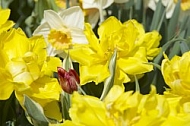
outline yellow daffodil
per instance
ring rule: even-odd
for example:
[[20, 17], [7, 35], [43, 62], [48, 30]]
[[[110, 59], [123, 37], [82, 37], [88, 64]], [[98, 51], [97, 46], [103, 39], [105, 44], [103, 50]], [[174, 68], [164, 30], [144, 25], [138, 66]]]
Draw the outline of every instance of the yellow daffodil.
[[[185, 11], [190, 9], [190, 0], [181, 0], [181, 8], [184, 12]], [[176, 4], [179, 0], [174, 0]]]
[[11, 28], [14, 24], [14, 22], [9, 20], [8, 20], [10, 13], [10, 9], [1, 9], [1, 6], [0, 8], [0, 14], [1, 18], [0, 23], [0, 34], [4, 31], [5, 31]]
[[57, 54], [62, 53], [63, 53], [65, 48], [66, 49], [73, 48], [71, 47], [75, 44], [87, 44], [88, 42], [83, 32], [84, 28], [84, 18], [82, 10], [77, 6], [76, 6], [65, 10], [63, 10], [57, 13], [52, 10], [46, 10], [44, 13], [44, 23], [43, 23], [35, 30], [33, 34], [36, 35], [43, 35], [46, 39], [48, 43], [48, 54], [53, 56]]
[[101, 100], [97, 98], [92, 96], [86, 96], [80, 95], [75, 91], [72, 97], [72, 105], [69, 111], [70, 116], [72, 121], [67, 121], [60, 125], [65, 125], [67, 124], [73, 126], [94, 126], [98, 125], [105, 126], [147, 126], [153, 126], [158, 125], [162, 126], [171, 125], [177, 124], [181, 126], [185, 126], [189, 125], [190, 113], [189, 114], [190, 106], [189, 108], [190, 102], [185, 102], [181, 103], [180, 97], [165, 97], [165, 95], [160, 95], [156, 94], [156, 90], [154, 86], [151, 87], [151, 91], [149, 94], [143, 95], [138, 92], [133, 93], [132, 91], [124, 92], [123, 88], [117, 85], [114, 85], [108, 94], [104, 101], [99, 101]]
[[119, 84], [130, 81], [129, 75], [139, 75], [150, 71], [154, 68], [152, 66], [147, 64], [148, 62], [147, 58], [151, 59], [158, 54], [159, 50], [157, 47], [160, 39], [160, 35], [156, 32], [145, 33], [143, 26], [134, 20], [130, 20], [124, 23], [123, 24], [114, 17], [110, 17], [104, 22], [100, 26], [98, 30], [99, 39], [95, 36], [90, 27], [87, 23], [85, 32], [89, 41], [89, 45], [85, 47], [81, 48], [75, 48], [70, 51], [70, 55], [73, 60], [79, 62], [80, 66], [80, 76], [81, 84], [84, 84], [88, 82], [94, 81], [96, 84], [105, 80], [109, 76], [108, 67], [109, 61], [115, 49], [117, 51], [116, 79], [123, 81]]
[[189, 96], [190, 94], [190, 79], [188, 77], [190, 73], [190, 67], [189, 69], [190, 61], [190, 52], [185, 52], [181, 57], [179, 56], [174, 56], [170, 61], [166, 55], [165, 54], [165, 58], [162, 62], [161, 67], [162, 74], [166, 83], [171, 89], [171, 91], [172, 93], [184, 96]]
[[190, 112], [189, 114], [190, 110], [190, 97], [183, 97], [179, 95], [174, 94], [170, 93], [172, 92], [166, 91], [164, 93], [165, 98], [166, 98], [169, 105], [169, 114], [166, 120], [161, 126], [175, 125], [186, 126], [190, 125]]
[[85, 126], [87, 125], [90, 126], [98, 126], [96, 125], [103, 126], [114, 126], [114, 124], [112, 120], [109, 120], [108, 116], [107, 118], [106, 108], [103, 102], [99, 100], [99, 99], [92, 96], [84, 96], [80, 95], [76, 92], [75, 91], [72, 97], [72, 106], [69, 111], [69, 113], [73, 123], [76, 125], [81, 125], [81, 124]]
[[[3, 32], [0, 36], [1, 40], [0, 41], [0, 55], [1, 59], [0, 66], [0, 81], [1, 79], [0, 86], [1, 86], [0, 91], [0, 100], [4, 100], [8, 99], [14, 90], [16, 97], [19, 101], [22, 106], [23, 102], [23, 94], [27, 95], [43, 106], [50, 102], [54, 100], [59, 100], [59, 96], [61, 89], [58, 83], [57, 79], [51, 77], [53, 71], [56, 71], [58, 65], [60, 67], [60, 59], [56, 58], [47, 57], [46, 50], [46, 44], [42, 36], [34, 37], [28, 39], [24, 33], [21, 29], [12, 29], [7, 32]], [[49, 75], [51, 71], [51, 76]]]
[[163, 76], [166, 83], [170, 88], [171, 89], [167, 89], [164, 93], [165, 98], [166, 97], [168, 102], [170, 105], [170, 114], [168, 118], [163, 124], [163, 126], [172, 125], [190, 125], [189, 121], [190, 119], [190, 115], [189, 113], [190, 109], [189, 104], [190, 106], [190, 95], [189, 97], [190, 92], [189, 87], [190, 81], [188, 77], [187, 77], [190, 72], [189, 65], [190, 61], [189, 60], [190, 56], [190, 52], [185, 52], [181, 57], [179, 56], [174, 56], [170, 61], [166, 55], [164, 55], [165, 59], [162, 62], [161, 67], [161, 71]]
[[66, 0], [55, 0], [56, 5], [61, 8], [66, 8]]
[[156, 125], [161, 124], [164, 120], [165, 116], [166, 118], [168, 114], [168, 108], [167, 103], [164, 97], [161, 96], [156, 94], [155, 87], [152, 87], [152, 91], [148, 94], [147, 95], [143, 95], [138, 92], [133, 93], [132, 91], [124, 92], [122, 88], [116, 85], [110, 90], [110, 91], [106, 98], [104, 102], [105, 102], [107, 110], [113, 121], [114, 119], [117, 126], [118, 125], [132, 125], [136, 126], [145, 125]]

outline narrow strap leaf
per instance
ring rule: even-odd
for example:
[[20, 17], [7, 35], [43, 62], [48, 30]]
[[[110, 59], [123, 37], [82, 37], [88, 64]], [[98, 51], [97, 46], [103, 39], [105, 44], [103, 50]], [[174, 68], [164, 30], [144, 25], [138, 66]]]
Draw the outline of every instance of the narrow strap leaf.
[[27, 111], [29, 116], [33, 119], [34, 123], [35, 124], [41, 126], [48, 126], [49, 121], [48, 120], [45, 116], [43, 112], [43, 108], [37, 103], [30, 98], [26, 95], [24, 95], [24, 107], [25, 107]]
[[112, 56], [110, 60], [109, 66], [110, 76], [105, 80], [104, 84], [104, 88], [101, 96], [100, 99], [103, 100], [106, 96], [112, 87], [114, 83], [115, 72], [116, 66], [117, 52], [117, 50], [115, 50], [113, 55]]

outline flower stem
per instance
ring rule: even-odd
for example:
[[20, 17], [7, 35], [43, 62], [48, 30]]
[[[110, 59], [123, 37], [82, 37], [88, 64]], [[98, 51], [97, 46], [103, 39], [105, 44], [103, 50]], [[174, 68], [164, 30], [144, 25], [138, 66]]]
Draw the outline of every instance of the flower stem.
[[80, 92], [84, 95], [86, 95], [86, 94], [79, 84], [77, 84], [78, 90]]

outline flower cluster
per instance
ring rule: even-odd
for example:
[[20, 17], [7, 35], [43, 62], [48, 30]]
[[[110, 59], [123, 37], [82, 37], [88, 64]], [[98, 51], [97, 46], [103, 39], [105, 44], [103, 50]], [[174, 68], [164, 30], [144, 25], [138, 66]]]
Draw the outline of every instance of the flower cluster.
[[164, 126], [173, 125], [186, 126], [190, 125], [190, 80], [188, 76], [190, 73], [190, 28], [189, 24], [190, 20], [189, 16], [190, 4], [190, 0], [144, 0], [140, 1], [132, 0], [36, 0], [32, 1], [28, 0], [22, 3], [27, 7], [21, 6], [15, 11], [12, 5], [16, 6], [15, 2], [2, 0], [0, 3], [0, 85], [0, 110], [2, 110], [2, 120], [0, 117], [0, 125], [8, 125], [61, 126], [147, 126]]
[[138, 92], [133, 93], [132, 91], [124, 92], [120, 86], [115, 85], [110, 91], [104, 101], [101, 101], [97, 98], [90, 96], [84, 96], [77, 94], [79, 93], [74, 93], [72, 99], [72, 105], [70, 111], [69, 110], [72, 121], [73, 122], [67, 121], [65, 125], [68, 125], [70, 123], [73, 125], [91, 125], [93, 124], [105, 126], [137, 126], [142, 125], [147, 126], [147, 125], [151, 126], [160, 125], [158, 126], [177, 125], [189, 125], [190, 116], [189, 109], [188, 105], [190, 104], [190, 100], [187, 100], [182, 103], [180, 102], [181, 98], [179, 97], [164, 97], [166, 96], [156, 94], [156, 91], [153, 85], [151, 91], [148, 95], [143, 95]]

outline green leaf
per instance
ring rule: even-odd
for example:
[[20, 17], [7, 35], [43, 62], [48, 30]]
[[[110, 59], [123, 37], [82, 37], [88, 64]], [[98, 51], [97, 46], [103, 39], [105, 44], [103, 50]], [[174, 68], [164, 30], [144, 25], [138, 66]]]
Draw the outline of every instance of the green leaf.
[[175, 36], [176, 28], [178, 24], [179, 19], [178, 21], [179, 17], [180, 9], [180, 2], [181, 4], [180, 0], [176, 5], [173, 13], [168, 25], [168, 34], [167, 38], [169, 38], [166, 40], [169, 40]]
[[24, 107], [25, 107], [28, 114], [33, 120], [34, 121], [33, 123], [38, 126], [48, 126], [49, 121], [48, 120], [45, 116], [43, 110], [43, 108], [37, 103], [30, 98], [28, 96], [24, 95]]
[[42, 20], [44, 15], [44, 10], [50, 9], [50, 7], [47, 1], [48, 0], [38, 0], [35, 5], [35, 13], [41, 22], [41, 18]]
[[160, 52], [156, 57], [153, 62], [157, 64], [159, 64], [163, 56], [163, 52], [164, 52], [174, 43], [178, 41], [184, 41], [184, 39], [178, 38], [176, 39], [174, 39], [169, 41], [162, 46], [162, 48]]
[[0, 0], [0, 6], [3, 8], [8, 8], [9, 6], [13, 1], [14, 0]]
[[155, 30], [159, 31], [160, 28], [162, 23], [165, 16], [165, 8], [162, 3], [161, 0], [160, 0], [157, 5], [156, 8], [156, 9], [153, 16], [152, 22], [150, 27], [150, 31]]
[[181, 42], [180, 45], [181, 52], [182, 54], [190, 50], [189, 47], [186, 42]]
[[62, 92], [60, 96], [61, 105], [61, 109], [63, 118], [68, 120], [69, 119], [70, 119], [69, 113], [69, 109], [71, 105], [71, 101], [70, 94], [66, 93], [67, 92]]
[[189, 25], [186, 25], [187, 29], [185, 38], [188, 38], [190, 35], [190, 24], [189, 26], [190, 22], [190, 17], [189, 20], [187, 24]]
[[110, 76], [105, 80], [104, 85], [103, 91], [101, 96], [100, 99], [103, 100], [106, 96], [112, 87], [114, 83], [115, 72], [116, 66], [117, 52], [117, 50], [115, 50], [113, 55], [112, 56], [110, 60], [109, 66]]
[[52, 9], [56, 11], [60, 10], [59, 9], [55, 2], [55, 0], [48, 0], [48, 2], [51, 6]]
[[189, 16], [185, 16], [182, 20], [180, 24], [180, 29], [179, 30], [180, 34], [181, 32], [186, 30], [187, 29], [189, 28], [186, 26], [190, 26], [188, 24], [190, 21], [190, 17]]
[[161, 66], [158, 64], [152, 62], [148, 62], [150, 63], [146, 63], [152, 65], [158, 69], [161, 70]]
[[169, 57], [170, 60], [173, 56], [174, 56], [179, 54], [180, 52], [180, 42], [175, 42], [174, 45], [171, 50], [168, 57]]

